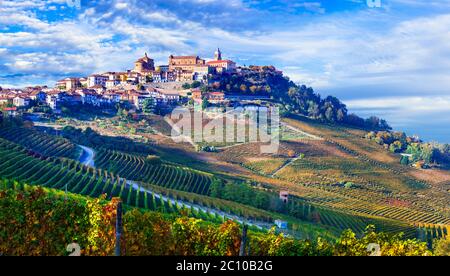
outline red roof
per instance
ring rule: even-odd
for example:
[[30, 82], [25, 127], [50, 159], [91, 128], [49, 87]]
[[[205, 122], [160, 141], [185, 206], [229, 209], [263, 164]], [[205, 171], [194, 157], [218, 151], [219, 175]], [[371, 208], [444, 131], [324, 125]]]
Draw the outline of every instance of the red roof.
[[194, 59], [199, 58], [198, 56], [171, 56], [172, 59]]
[[215, 60], [211, 61], [208, 61], [207, 64], [212, 64], [227, 63], [233, 63], [233, 61], [229, 60]]
[[10, 107], [8, 108], [4, 108], [3, 111], [16, 111], [17, 109], [17, 107]]

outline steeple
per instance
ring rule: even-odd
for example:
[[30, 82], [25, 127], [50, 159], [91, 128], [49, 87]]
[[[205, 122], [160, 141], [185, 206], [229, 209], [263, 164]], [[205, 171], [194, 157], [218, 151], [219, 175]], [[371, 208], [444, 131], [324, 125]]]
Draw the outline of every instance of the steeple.
[[218, 61], [221, 60], [222, 60], [221, 52], [219, 48], [218, 48], [214, 55], [214, 60]]

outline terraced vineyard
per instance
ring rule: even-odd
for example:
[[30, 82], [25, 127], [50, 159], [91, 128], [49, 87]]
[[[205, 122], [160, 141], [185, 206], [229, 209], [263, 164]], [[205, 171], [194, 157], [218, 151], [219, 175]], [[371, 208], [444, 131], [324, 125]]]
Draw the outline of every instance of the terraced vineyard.
[[6, 128], [2, 127], [0, 130], [0, 137], [13, 142], [21, 145], [31, 150], [36, 153], [46, 157], [54, 157], [77, 158], [80, 154], [80, 149], [74, 144], [68, 140], [60, 137], [56, 137], [30, 128], [21, 128], [17, 127], [11, 128]]
[[367, 225], [375, 225], [378, 230], [389, 233], [394, 233], [403, 232], [408, 237], [416, 237], [417, 229], [413, 225], [395, 220], [372, 216], [363, 216], [355, 214], [350, 214], [334, 210], [318, 205], [313, 205], [298, 199], [293, 198], [290, 203], [290, 209], [295, 211], [293, 215], [304, 220], [305, 220], [331, 227], [341, 230], [352, 229], [355, 233], [359, 234], [363, 233]]
[[[206, 209], [213, 208], [229, 214], [233, 214], [251, 219], [257, 219], [265, 221], [269, 221], [273, 218], [269, 213], [232, 202], [221, 200], [216, 200], [200, 195], [172, 190], [159, 190], [159, 194], [151, 191], [158, 191], [158, 186], [141, 183], [146, 189], [133, 184], [129, 181], [105, 170], [87, 167], [78, 162], [65, 158], [45, 157], [39, 156], [22, 146], [0, 138], [0, 178], [11, 179], [25, 183], [63, 190], [92, 197], [98, 197], [105, 194], [107, 199], [119, 196], [126, 205], [170, 213], [188, 212], [197, 217], [211, 220], [220, 218], [202, 210], [202, 206]], [[178, 203], [179, 199], [200, 206], [200, 208], [187, 208]], [[167, 194], [165, 200], [160, 194]]]
[[188, 168], [166, 163], [162, 163], [154, 160], [153, 158], [127, 154], [122, 152], [102, 149], [97, 152], [95, 162], [98, 167], [115, 173], [123, 177], [137, 181], [141, 181], [176, 190], [186, 191], [203, 195], [208, 195], [210, 185], [212, 181], [212, 175]]

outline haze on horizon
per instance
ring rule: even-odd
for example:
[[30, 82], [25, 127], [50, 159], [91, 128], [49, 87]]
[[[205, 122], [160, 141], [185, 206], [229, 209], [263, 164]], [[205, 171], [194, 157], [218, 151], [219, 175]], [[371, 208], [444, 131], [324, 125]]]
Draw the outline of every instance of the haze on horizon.
[[275, 65], [294, 81], [311, 86], [322, 95], [332, 94], [343, 100], [351, 110], [363, 116], [372, 114], [384, 117], [395, 127], [430, 140], [450, 143], [450, 74], [450, 2], [445, 0], [422, 1], [416, 0], [381, 0], [381, 7], [369, 7], [366, 0], [312, 0], [308, 1], [270, 0], [175, 0], [129, 1], [119, 0], [81, 1], [79, 8], [70, 4], [76, 1], [56, 0], [2, 0], [0, 4], [0, 87], [21, 87], [31, 85], [53, 85], [59, 79], [69, 76], [82, 76], [97, 72], [123, 70], [131, 67], [133, 61], [146, 51], [159, 64], [166, 64], [169, 54], [197, 54], [206, 58], [211, 58], [215, 48], [220, 47], [226, 56], [242, 65]]

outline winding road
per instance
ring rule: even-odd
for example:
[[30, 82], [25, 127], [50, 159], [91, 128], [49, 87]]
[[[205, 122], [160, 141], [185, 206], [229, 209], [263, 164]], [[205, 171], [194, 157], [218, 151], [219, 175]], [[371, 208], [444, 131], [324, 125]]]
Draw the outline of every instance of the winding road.
[[[225, 219], [230, 219], [238, 222], [243, 224], [244, 223], [250, 226], [253, 226], [259, 229], [264, 229], [269, 230], [273, 225], [273, 224], [265, 222], [253, 220], [248, 220], [245, 218], [227, 213], [217, 209], [211, 208], [207, 208], [203, 206], [180, 200], [179, 199], [175, 200], [166, 196], [157, 193], [149, 189], [143, 188], [138, 182], [130, 180], [125, 180], [128, 187], [132, 186], [132, 189], [136, 191], [143, 191], [153, 195], [158, 199], [161, 199], [166, 202], [170, 202], [171, 204], [180, 206], [181, 207], [185, 207], [197, 211], [201, 210], [203, 212], [222, 217]], [[95, 159], [95, 151], [91, 148], [82, 145], [78, 145], [83, 151], [79, 159], [79, 162], [86, 166], [95, 168], [94, 157]], [[125, 181], [121, 177], [120, 182]]]
[[93, 167], [95, 167], [94, 159], [95, 157], [95, 153], [93, 149], [85, 146], [79, 145], [78, 145], [83, 151], [80, 157], [79, 162], [86, 166]]

